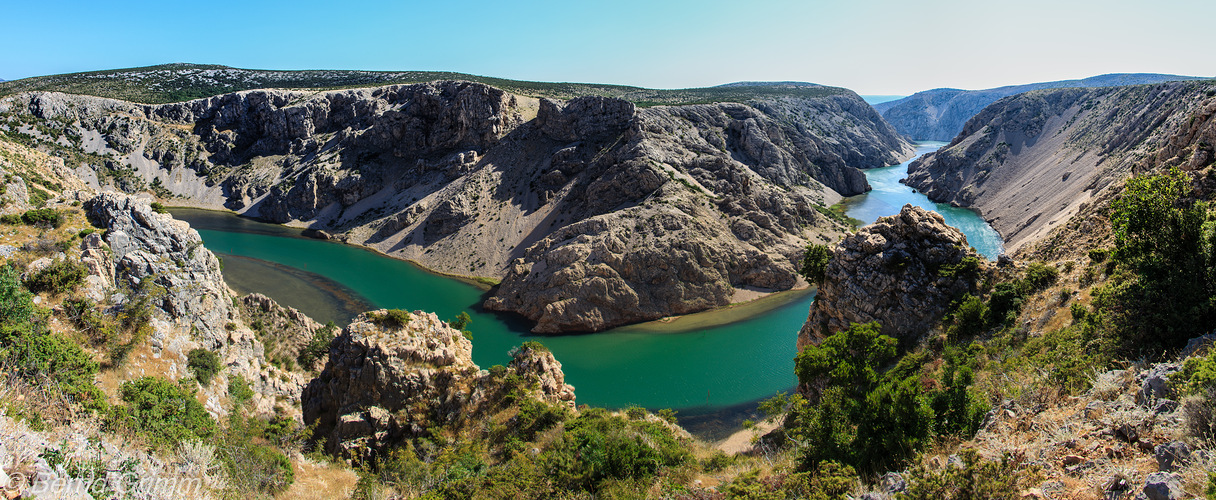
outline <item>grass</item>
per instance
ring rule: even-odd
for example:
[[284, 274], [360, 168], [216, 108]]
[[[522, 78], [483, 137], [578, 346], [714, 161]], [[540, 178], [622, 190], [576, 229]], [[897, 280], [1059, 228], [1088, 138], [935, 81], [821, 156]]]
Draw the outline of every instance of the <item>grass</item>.
[[520, 81], [451, 72], [322, 70], [284, 71], [239, 69], [216, 65], [168, 64], [146, 67], [44, 76], [0, 83], [0, 96], [33, 91], [51, 91], [98, 96], [149, 104], [179, 102], [239, 91], [262, 88], [283, 88], [324, 90], [426, 82], [438, 80], [462, 80], [478, 82], [521, 95], [562, 99], [591, 95], [621, 98], [642, 106], [699, 104], [722, 102], [743, 102], [754, 99], [785, 97], [813, 98], [852, 93], [845, 89], [823, 86], [756, 85], [727, 86], [685, 89], [650, 89], [627, 86], [598, 84]]

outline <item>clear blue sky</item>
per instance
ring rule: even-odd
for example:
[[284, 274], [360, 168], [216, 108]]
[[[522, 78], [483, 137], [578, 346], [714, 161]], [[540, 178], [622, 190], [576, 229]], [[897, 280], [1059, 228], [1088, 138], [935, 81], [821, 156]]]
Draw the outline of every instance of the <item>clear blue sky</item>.
[[994, 4], [986, 1], [763, 0], [469, 1], [464, 2], [363, 0], [341, 2], [228, 0], [206, 2], [148, 1], [15, 0], [5, 3], [5, 26], [0, 32], [0, 78], [11, 79], [50, 74], [182, 62], [208, 63], [262, 69], [446, 70], [517, 79], [614, 83], [663, 88], [704, 86], [744, 80], [799, 80], [847, 87], [864, 94], [905, 94], [936, 87], [985, 88], [1011, 84], [1084, 77], [1113, 72], [1150, 72], [1216, 77], [1215, 47], [1208, 21], [1216, 17], [1216, 2], [1210, 0], [1106, 1], [1030, 0]]

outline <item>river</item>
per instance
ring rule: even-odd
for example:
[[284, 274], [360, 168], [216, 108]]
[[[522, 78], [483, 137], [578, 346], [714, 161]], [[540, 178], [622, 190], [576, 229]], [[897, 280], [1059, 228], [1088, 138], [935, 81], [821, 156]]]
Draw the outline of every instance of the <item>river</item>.
[[[223, 258], [225, 280], [239, 293], [260, 292], [319, 320], [345, 324], [358, 312], [376, 308], [399, 308], [434, 312], [448, 320], [463, 311], [470, 313], [474, 361], [484, 368], [509, 361], [508, 351], [526, 340], [539, 340], [557, 357], [581, 404], [618, 408], [636, 405], [652, 409], [669, 408], [679, 409], [682, 424], [703, 427], [702, 434], [717, 435], [722, 428], [730, 428], [754, 410], [755, 402], [796, 385], [793, 367], [797, 332], [805, 320], [814, 294], [808, 290], [779, 293], [742, 306], [686, 316], [669, 323], [653, 322], [584, 335], [532, 336], [529, 323], [517, 316], [482, 310], [486, 290], [480, 285], [428, 272], [413, 264], [350, 245], [305, 238], [298, 229], [257, 222], [222, 212], [174, 208], [171, 213], [198, 229], [208, 248]], [[946, 213], [947, 221], [962, 227], [971, 242], [990, 258], [1000, 253], [1000, 239], [996, 236], [995, 247], [982, 230], [993, 231], [972, 212], [937, 206], [896, 181], [906, 164], [866, 172], [874, 191], [848, 200], [850, 216], [870, 222], [880, 216], [897, 213], [904, 203], [913, 203]]]

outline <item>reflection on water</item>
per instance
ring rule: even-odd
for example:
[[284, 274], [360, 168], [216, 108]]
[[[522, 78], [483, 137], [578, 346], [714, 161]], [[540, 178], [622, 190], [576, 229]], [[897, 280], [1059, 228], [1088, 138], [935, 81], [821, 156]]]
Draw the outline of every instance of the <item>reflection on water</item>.
[[[847, 215], [860, 220], [865, 224], [871, 224], [880, 217], [898, 214], [906, 203], [937, 212], [943, 216], [946, 223], [961, 230], [967, 238], [968, 243], [988, 259], [993, 260], [1004, 252], [1003, 241], [997, 232], [972, 210], [932, 202], [927, 196], [900, 182], [906, 175], [910, 160], [895, 166], [863, 170], [873, 189], [866, 193], [848, 198], [844, 201]], [[918, 142], [917, 157], [925, 153], [934, 151], [947, 144], [940, 142]]]

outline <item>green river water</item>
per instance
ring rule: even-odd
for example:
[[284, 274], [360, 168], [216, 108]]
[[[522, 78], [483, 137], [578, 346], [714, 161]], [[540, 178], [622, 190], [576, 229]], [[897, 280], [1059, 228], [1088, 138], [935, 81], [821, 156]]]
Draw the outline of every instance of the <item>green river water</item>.
[[[756, 401], [794, 387], [793, 361], [797, 332], [805, 320], [814, 293], [808, 290], [780, 293], [743, 306], [687, 316], [670, 323], [646, 323], [593, 334], [535, 337], [527, 331], [531, 325], [521, 317], [481, 310], [486, 291], [475, 284], [427, 272], [415, 265], [354, 246], [302, 237], [300, 230], [258, 222], [221, 212], [174, 208], [171, 213], [198, 229], [208, 248], [223, 258], [225, 279], [239, 293], [260, 292], [324, 322], [347, 323], [356, 313], [378, 307], [430, 311], [447, 320], [466, 310], [472, 317], [474, 361], [484, 368], [509, 361], [508, 351], [526, 340], [537, 340], [549, 347], [562, 364], [568, 382], [575, 386], [579, 403], [616, 408], [637, 405], [653, 409], [678, 408], [684, 424], [705, 427], [702, 433], [717, 434], [714, 428], [731, 427], [754, 410]], [[1000, 253], [1000, 237], [971, 211], [936, 205], [897, 182], [907, 164], [867, 171], [874, 192], [849, 199], [849, 214], [868, 223], [880, 216], [897, 213], [904, 203], [927, 204], [965, 232], [972, 244], [991, 259]], [[935, 149], [939, 145], [922, 145], [922, 151]]]

